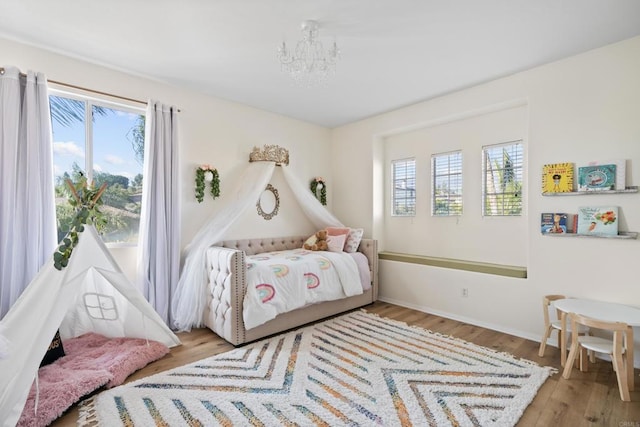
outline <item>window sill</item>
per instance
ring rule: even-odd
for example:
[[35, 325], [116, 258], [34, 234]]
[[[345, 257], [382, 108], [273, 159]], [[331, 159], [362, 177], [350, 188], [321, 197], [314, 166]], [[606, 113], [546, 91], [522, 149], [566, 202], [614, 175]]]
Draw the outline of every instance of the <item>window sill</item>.
[[116, 242], [105, 242], [105, 246], [109, 249], [113, 249], [132, 248], [137, 248], [138, 244], [136, 243]]
[[431, 266], [436, 267], [454, 269], [517, 278], [527, 278], [527, 268], [522, 266], [516, 266], [479, 262], [446, 258], [442, 258], [420, 255], [389, 252], [384, 251], [379, 253], [379, 260], [385, 260]]

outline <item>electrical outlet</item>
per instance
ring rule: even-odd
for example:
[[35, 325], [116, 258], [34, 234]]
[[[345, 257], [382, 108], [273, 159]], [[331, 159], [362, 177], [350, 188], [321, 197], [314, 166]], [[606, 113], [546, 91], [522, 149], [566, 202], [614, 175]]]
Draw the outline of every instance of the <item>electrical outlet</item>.
[[468, 298], [468, 288], [462, 288], [461, 292], [461, 296], [466, 298], [467, 296]]

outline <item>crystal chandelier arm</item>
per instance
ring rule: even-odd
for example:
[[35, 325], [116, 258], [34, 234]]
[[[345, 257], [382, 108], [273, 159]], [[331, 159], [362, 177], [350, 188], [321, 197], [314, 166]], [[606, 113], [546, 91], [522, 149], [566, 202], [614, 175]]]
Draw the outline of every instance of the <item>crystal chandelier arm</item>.
[[286, 43], [283, 41], [281, 45], [279, 46], [278, 51], [278, 56], [277, 54], [279, 61], [283, 64], [290, 64], [293, 60], [293, 58], [288, 50], [286, 46]]
[[293, 50], [287, 48], [286, 44], [284, 40], [278, 49], [278, 59], [281, 64], [282, 70], [288, 73], [297, 81], [304, 84], [311, 85], [315, 82], [319, 82], [325, 80], [327, 76], [335, 71], [335, 66], [340, 53], [336, 42], [327, 50], [324, 49], [323, 45], [318, 39], [318, 32], [319, 26], [316, 20], [302, 21], [301, 28], [303, 38], [297, 42]]

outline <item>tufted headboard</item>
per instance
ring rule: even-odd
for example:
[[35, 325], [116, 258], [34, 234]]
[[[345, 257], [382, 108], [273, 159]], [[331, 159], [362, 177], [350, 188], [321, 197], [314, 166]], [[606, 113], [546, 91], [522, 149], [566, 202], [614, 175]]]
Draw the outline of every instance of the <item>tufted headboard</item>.
[[213, 246], [220, 246], [244, 251], [246, 255], [253, 255], [265, 252], [296, 249], [302, 247], [308, 236], [293, 236], [289, 237], [266, 238], [252, 239], [228, 240], [216, 244]]
[[[288, 237], [260, 238], [254, 239], [225, 240], [214, 245], [243, 251], [247, 255], [255, 255], [260, 253], [301, 248], [309, 236], [290, 236]], [[377, 272], [378, 262], [376, 241], [372, 239], [362, 239], [358, 251], [363, 253], [367, 258], [369, 262], [369, 268], [372, 274], [372, 280], [377, 286]]]

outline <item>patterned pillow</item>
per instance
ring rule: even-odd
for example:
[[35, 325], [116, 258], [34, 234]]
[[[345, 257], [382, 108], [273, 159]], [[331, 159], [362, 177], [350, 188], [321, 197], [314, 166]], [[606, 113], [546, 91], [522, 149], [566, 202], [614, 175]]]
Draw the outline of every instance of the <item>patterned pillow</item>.
[[352, 253], [356, 252], [361, 242], [363, 236], [364, 230], [361, 228], [356, 228], [358, 229], [351, 228], [346, 240], [344, 248], [344, 252]]

